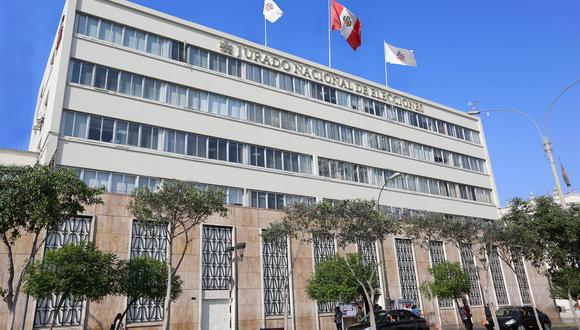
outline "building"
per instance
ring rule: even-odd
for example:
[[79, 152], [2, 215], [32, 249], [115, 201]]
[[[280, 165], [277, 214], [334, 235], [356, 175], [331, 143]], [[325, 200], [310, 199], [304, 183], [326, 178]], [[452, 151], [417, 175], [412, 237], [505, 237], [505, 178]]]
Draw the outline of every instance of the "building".
[[[183, 294], [172, 307], [172, 329], [227, 329], [237, 322], [242, 330], [282, 326], [282, 284], [292, 266], [295, 270], [290, 282], [290, 322], [294, 329], [333, 329], [332, 305], [319, 305], [305, 295], [305, 284], [319, 258], [335, 253], [334, 242], [317, 239], [295, 259], [295, 241], [282, 248], [262, 243], [260, 231], [281, 216], [283, 206], [298, 201], [307, 203], [321, 200], [376, 199], [385, 178], [398, 171], [403, 174], [389, 183], [380, 201], [394, 211], [420, 210], [491, 219], [498, 218], [498, 198], [480, 120], [457, 110], [171, 16], [122, 0], [67, 0], [38, 95], [29, 150], [38, 153], [38, 162], [73, 168], [89, 186], [106, 186], [105, 204], [87, 209], [84, 215], [69, 221], [61, 231], [48, 233], [47, 249], [57, 247], [63, 242], [93, 240], [99, 249], [116, 253], [122, 258], [145, 254], [166, 258], [162, 237], [145, 231], [127, 210], [128, 194], [135, 186], [157, 187], [167, 177], [225, 188], [230, 212], [227, 218], [213, 217], [195, 233], [198, 239], [189, 250], [179, 273], [184, 281]], [[518, 269], [529, 280], [521, 284], [496, 257], [489, 272], [480, 269], [469, 243], [458, 249], [444, 242], [432, 242], [427, 252], [406, 237], [392, 237], [382, 245], [365, 243], [351, 247], [375, 261], [383, 248], [387, 280], [381, 276], [381, 286], [388, 287], [392, 298], [414, 300], [435, 321], [430, 302], [419, 295], [419, 283], [426, 280], [428, 266], [446, 259], [461, 262], [470, 273], [473, 291], [469, 298], [478, 322], [483, 318], [483, 301], [489, 295], [498, 305], [530, 303], [530, 297], [547, 295], [547, 281], [522, 263]], [[115, 314], [125, 309], [127, 297], [108, 297], [102, 303], [69, 302], [58, 318], [59, 325], [71, 328], [99, 329], [108, 327]], [[128, 327], [160, 326], [164, 310], [155, 302], [141, 301], [128, 312]], [[27, 305], [26, 328], [44, 328], [54, 306], [54, 300], [20, 300]], [[238, 264], [237, 294], [230, 292], [231, 261], [223, 248], [240, 242], [246, 243], [244, 260]], [[438, 302], [443, 324], [459, 324], [452, 302]], [[4, 305], [0, 309], [0, 327], [6, 319]], [[484, 287], [493, 288], [494, 293], [485, 294]]]

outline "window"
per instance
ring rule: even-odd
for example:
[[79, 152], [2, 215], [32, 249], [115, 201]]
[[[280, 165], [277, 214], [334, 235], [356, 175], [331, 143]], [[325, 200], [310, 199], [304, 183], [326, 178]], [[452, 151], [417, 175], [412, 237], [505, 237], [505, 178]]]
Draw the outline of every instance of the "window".
[[171, 54], [170, 58], [178, 61], [185, 62], [184, 45], [182, 42], [179, 42], [171, 40], [170, 42], [171, 46]]
[[209, 60], [210, 60], [209, 64], [209, 68], [212, 70], [217, 71], [223, 73], [227, 73], [226, 68], [226, 57], [223, 55], [212, 52], [211, 51]]
[[415, 271], [415, 263], [412, 242], [410, 239], [395, 239], [395, 244], [396, 250], [399, 279], [401, 287], [401, 298], [413, 300], [418, 306], [419, 302], [419, 291], [417, 285], [417, 279]]
[[130, 145], [136, 146], [138, 145], [139, 131], [139, 125], [134, 123], [129, 123], [128, 128], [129, 126], [128, 133], [128, 140], [127, 144]]
[[80, 76], [80, 81], [79, 79], [80, 84], [86, 85], [88, 86], [92, 86], [93, 78], [93, 73], [94, 65], [92, 64], [85, 63], [83, 62], [81, 67]]
[[97, 66], [95, 72], [94, 88], [95, 87], [105, 89], [106, 83], [106, 79], [107, 69], [103, 67], [99, 66]]
[[283, 129], [291, 130], [292, 131], [296, 131], [296, 115], [292, 113], [286, 111], [282, 111], [281, 114], [282, 119], [281, 123]]
[[83, 114], [76, 114], [74, 124], [73, 133], [73, 137], [86, 138], [87, 130], [87, 124], [88, 116]]
[[67, 111], [63, 111], [62, 117], [61, 128], [60, 130], [63, 135], [67, 136], [71, 136], [73, 135], [73, 131], [74, 119], [75, 114], [71, 112]]
[[241, 77], [241, 63], [239, 60], [231, 58], [227, 58], [228, 66], [228, 74], [233, 76], [240, 77]]
[[207, 68], [209, 67], [209, 52], [193, 46], [188, 46], [189, 48], [189, 64], [200, 67]]
[[262, 81], [261, 76], [261, 68], [255, 65], [250, 64], [246, 63], [245, 67], [246, 71], [246, 79], [259, 83], [263, 82]]
[[103, 119], [101, 137], [101, 141], [106, 142], [113, 142], [113, 138], [114, 120], [105, 118]]
[[128, 126], [127, 122], [118, 121], [116, 124], [115, 137], [115, 143], [118, 144], [127, 144]]

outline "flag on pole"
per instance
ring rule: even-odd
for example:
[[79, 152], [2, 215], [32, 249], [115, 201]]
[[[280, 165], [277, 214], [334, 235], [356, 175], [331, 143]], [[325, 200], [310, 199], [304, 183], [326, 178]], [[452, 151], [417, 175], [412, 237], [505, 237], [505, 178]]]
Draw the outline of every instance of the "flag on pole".
[[413, 50], [410, 50], [396, 47], [384, 42], [385, 60], [388, 63], [408, 66], [412, 66], [416, 67], [417, 65]]
[[265, 0], [264, 3], [263, 14], [266, 20], [267, 20], [272, 23], [276, 22], [283, 14], [283, 12], [273, 0]]
[[561, 167], [561, 172], [563, 180], [567, 187], [570, 188], [571, 186], [571, 184], [565, 168], [564, 167], [560, 159], [559, 157], [559, 159]]
[[347, 41], [351, 47], [355, 50], [361, 45], [361, 34], [362, 26], [357, 16], [352, 13], [345, 7], [338, 3], [334, 0], [332, 0], [331, 9], [331, 30], [340, 30], [343, 36]]

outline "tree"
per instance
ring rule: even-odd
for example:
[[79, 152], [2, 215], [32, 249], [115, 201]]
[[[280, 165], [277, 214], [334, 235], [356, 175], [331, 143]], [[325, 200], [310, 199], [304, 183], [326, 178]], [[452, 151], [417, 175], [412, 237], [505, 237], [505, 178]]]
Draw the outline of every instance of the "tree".
[[[550, 196], [542, 196], [529, 201], [516, 198], [511, 201], [509, 212], [502, 217], [499, 233], [498, 243], [502, 251], [501, 256], [511, 263], [516, 258], [523, 258], [529, 261], [538, 269], [543, 269], [547, 267], [546, 274], [550, 280], [566, 292], [571, 309], [574, 310], [572, 299], [575, 281], [578, 277], [580, 256], [580, 209], [575, 204], [563, 210]], [[542, 326], [535, 310], [535, 300], [532, 299], [538, 328]], [[580, 322], [574, 312], [574, 319], [579, 330]]]
[[[434, 240], [441, 240], [444, 235], [442, 231], [445, 227], [447, 219], [443, 214], [439, 213], [424, 212], [419, 214], [413, 215], [405, 218], [403, 222], [403, 230], [407, 236], [412, 238], [418, 243], [420, 247], [424, 249], [429, 256], [430, 253], [430, 242]], [[433, 310], [433, 311], [437, 311], [440, 320], [440, 310], [435, 300], [430, 298]], [[442, 324], [440, 324], [438, 329], [442, 329]], [[429, 298], [435, 295], [428, 294]]]
[[59, 249], [48, 251], [42, 261], [30, 263], [26, 269], [24, 281], [24, 291], [37, 299], [42, 298], [47, 299], [53, 294], [59, 296], [58, 303], [53, 313], [51, 324], [51, 329], [53, 328], [59, 311], [65, 300], [69, 299], [97, 301], [114, 292], [117, 266], [117, 255], [110, 253], [104, 253], [96, 249], [93, 243], [82, 243], [78, 245], [65, 245]]
[[[122, 314], [122, 320], [131, 306], [141, 298], [145, 298], [155, 300], [160, 300], [166, 297], [168, 268], [166, 263], [147, 257], [135, 257], [128, 261], [120, 263], [117, 273], [116, 293], [130, 298], [125, 309]], [[171, 289], [171, 300], [174, 301], [182, 294], [182, 281], [179, 275], [173, 274]]]
[[[54, 169], [44, 164], [34, 166], [0, 166], [0, 239], [7, 252], [8, 266], [8, 277], [5, 288], [0, 289], [0, 294], [8, 306], [9, 316], [7, 323], [7, 329], [11, 330], [14, 326], [17, 305], [23, 281], [23, 274], [28, 264], [34, 260], [39, 249], [44, 243], [41, 234], [46, 230], [55, 230], [67, 220], [83, 212], [85, 206], [101, 203], [100, 194], [103, 190], [90, 188], [70, 169], [62, 168]], [[26, 261], [20, 270], [16, 270], [15, 257], [12, 250], [23, 234], [31, 235], [32, 240]]]
[[[224, 206], [225, 193], [221, 190], [212, 188], [205, 190], [197, 189], [194, 183], [175, 180], [165, 180], [160, 190], [152, 191], [145, 187], [134, 190], [132, 194], [134, 198], [127, 207], [134, 216], [150, 226], [160, 224], [166, 228], [165, 235], [167, 242], [167, 270], [168, 274], [166, 278], [167, 284], [164, 306], [164, 319], [163, 328], [167, 330], [170, 326], [170, 310], [172, 286], [171, 280], [180, 267], [188, 247], [192, 240], [191, 231], [200, 224], [204, 223], [209, 216], [216, 213], [223, 217], [227, 216], [227, 210]], [[183, 236], [183, 244], [177, 264], [173, 267], [173, 243], [175, 239]]]
[[468, 276], [458, 263], [445, 261], [429, 269], [429, 271], [433, 278], [432, 282], [427, 282], [422, 285], [422, 290], [424, 294], [428, 296], [432, 295], [436, 296], [440, 299], [453, 299], [458, 307], [460, 306], [458, 300], [470, 293], [470, 281]]
[[[349, 200], [333, 204], [325, 202], [307, 206], [301, 206], [298, 213], [284, 218], [281, 224], [273, 223], [266, 233], [271, 230], [282, 234], [291, 232], [296, 233], [294, 237], [303, 237], [305, 241], [309, 235], [323, 234], [329, 235], [336, 240], [338, 248], [345, 254], [345, 248], [349, 245], [364, 242], [373, 243], [384, 240], [387, 236], [397, 233], [399, 228], [399, 222], [387, 213], [377, 211], [375, 202], [360, 200]], [[366, 277], [355, 276], [358, 272], [354, 265], [350, 265], [350, 258], [345, 258], [347, 268], [363, 290], [365, 300], [368, 306], [372, 307], [378, 292], [378, 285], [374, 280], [381, 263], [374, 265], [373, 272]], [[369, 308], [369, 314], [372, 329], [376, 329], [376, 325], [373, 308]], [[292, 228], [288, 231], [280, 230], [280, 228]], [[285, 237], [280, 235], [271, 235], [275, 237]]]
[[[307, 293], [309, 297], [320, 302], [346, 302], [359, 301], [364, 299], [364, 288], [357, 282], [356, 277], [365, 278], [372, 278], [374, 288], [379, 286], [378, 275], [374, 269], [375, 265], [365, 263], [362, 257], [358, 254], [347, 254], [346, 258], [341, 256], [329, 257], [322, 260], [309, 280], [307, 284]], [[349, 264], [355, 271], [355, 276], [349, 271]]]

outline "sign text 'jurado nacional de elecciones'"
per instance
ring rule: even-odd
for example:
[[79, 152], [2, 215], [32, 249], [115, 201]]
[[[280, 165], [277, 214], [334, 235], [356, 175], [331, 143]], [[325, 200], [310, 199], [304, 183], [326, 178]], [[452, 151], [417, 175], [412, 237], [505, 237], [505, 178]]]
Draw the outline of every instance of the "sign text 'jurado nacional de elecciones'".
[[358, 82], [343, 77], [323, 70], [289, 60], [284, 58], [280, 58], [256, 49], [243, 45], [235, 44], [228, 41], [220, 41], [219, 48], [221, 52], [243, 60], [249, 61], [307, 79], [312, 80], [368, 97], [411, 110], [419, 112], [423, 112], [423, 105], [417, 101], [395, 94]]

